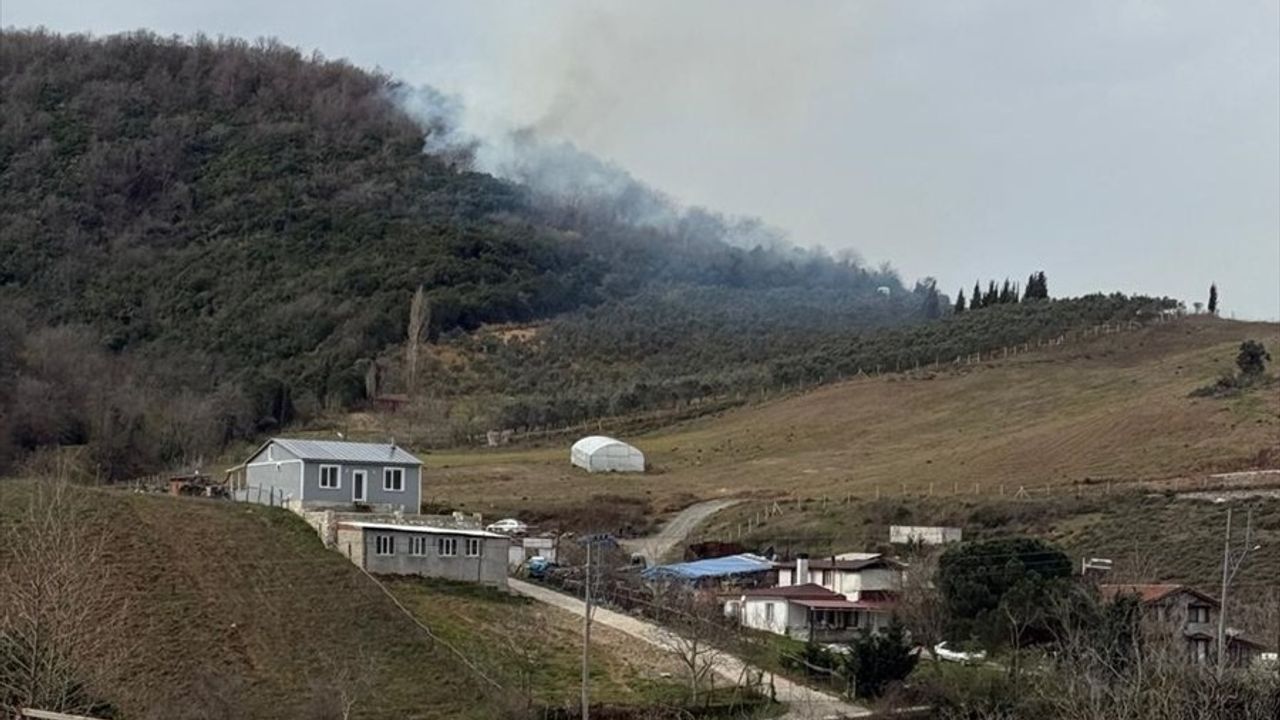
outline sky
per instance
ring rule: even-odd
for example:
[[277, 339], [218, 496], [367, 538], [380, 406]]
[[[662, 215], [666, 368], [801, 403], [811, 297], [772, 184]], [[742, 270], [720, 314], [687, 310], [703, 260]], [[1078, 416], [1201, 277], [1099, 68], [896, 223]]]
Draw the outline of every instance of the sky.
[[0, 25], [98, 34], [147, 28], [161, 34], [266, 37], [384, 71], [409, 84], [427, 84], [460, 97], [469, 129], [482, 136], [522, 126], [572, 141], [685, 203], [760, 218], [785, 230], [797, 245], [856, 250], [867, 264], [892, 263], [908, 281], [934, 275], [948, 294], [987, 278], [1020, 280], [1043, 268], [1054, 296], [1118, 290], [1204, 301], [1210, 282], [1218, 283], [1224, 316], [1280, 320], [1280, 2], [1273, 0], [1154, 2], [1147, 0], [970, 0], [959, 2], [755, 0], [653, 0], [625, 3], [596, 0], [361, 0], [184, 0], [0, 0]]

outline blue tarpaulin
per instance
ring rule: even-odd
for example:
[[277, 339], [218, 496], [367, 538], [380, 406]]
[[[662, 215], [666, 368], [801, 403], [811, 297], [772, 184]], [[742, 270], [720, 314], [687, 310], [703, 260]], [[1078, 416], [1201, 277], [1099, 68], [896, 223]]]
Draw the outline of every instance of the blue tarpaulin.
[[767, 571], [773, 569], [773, 563], [765, 558], [752, 554], [740, 554], [721, 557], [652, 567], [641, 572], [644, 579], [674, 579], [695, 581], [699, 579], [725, 577]]

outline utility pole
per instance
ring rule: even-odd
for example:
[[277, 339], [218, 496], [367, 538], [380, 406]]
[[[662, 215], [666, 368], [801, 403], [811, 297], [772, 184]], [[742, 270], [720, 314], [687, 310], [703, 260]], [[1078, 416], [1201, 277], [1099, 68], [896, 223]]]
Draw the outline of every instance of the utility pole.
[[1227, 623], [1229, 591], [1230, 584], [1249, 553], [1261, 546], [1252, 546], [1251, 510], [1247, 516], [1243, 547], [1238, 556], [1232, 558], [1231, 543], [1232, 509], [1228, 506], [1223, 556], [1222, 579], [1217, 637], [1216, 658], [1217, 673], [1220, 677], [1224, 670], [1228, 652]]
[[[616, 546], [616, 540], [612, 535], [605, 533], [597, 533], [583, 536], [577, 541], [586, 548], [586, 561], [584, 569], [584, 596], [583, 639], [581, 665], [581, 720], [589, 720], [589, 652], [593, 605], [592, 598], [592, 547], [597, 546]], [[597, 551], [597, 561], [599, 556]]]
[[592, 543], [588, 541], [585, 546], [586, 552], [586, 558], [584, 584], [584, 599], [585, 611], [583, 617], [583, 637], [581, 663], [581, 714], [582, 720], [589, 720], [589, 651], [592, 608], [591, 591], [591, 555]]

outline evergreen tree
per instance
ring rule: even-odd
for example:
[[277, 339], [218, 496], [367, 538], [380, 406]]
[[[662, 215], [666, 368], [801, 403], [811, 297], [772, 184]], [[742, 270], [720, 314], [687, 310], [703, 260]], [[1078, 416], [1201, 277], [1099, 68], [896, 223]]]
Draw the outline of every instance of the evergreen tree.
[[1028, 281], [1023, 297], [1024, 301], [1029, 300], [1048, 299], [1047, 277], [1043, 271], [1038, 271], [1030, 275]]
[[957, 299], [953, 311], [954, 314], [962, 314], [966, 309], [966, 300], [963, 288], [958, 291]]
[[1208, 312], [1213, 315], [1216, 315], [1218, 310], [1218, 292], [1215, 284], [1211, 284], [1209, 293], [1208, 308]]
[[989, 283], [988, 288], [983, 297], [983, 306], [988, 307], [993, 306], [999, 302], [999, 291], [994, 280], [990, 280]]
[[904, 626], [895, 618], [884, 633], [869, 633], [848, 644], [848, 652], [843, 655], [843, 674], [850, 684], [851, 695], [864, 698], [875, 698], [883, 695], [891, 683], [900, 683], [908, 677], [919, 660], [912, 643], [908, 640]]
[[922, 313], [925, 319], [931, 320], [941, 318], [943, 311], [943, 301], [934, 278], [929, 277], [920, 282], [915, 290], [918, 295], [923, 294], [922, 307]]
[[976, 281], [971, 296], [969, 309], [973, 310], [982, 308], [984, 306], [982, 294], [979, 282]]
[[1012, 288], [1010, 281], [1006, 278], [1001, 287], [998, 299], [999, 304], [1005, 304], [1011, 302]]

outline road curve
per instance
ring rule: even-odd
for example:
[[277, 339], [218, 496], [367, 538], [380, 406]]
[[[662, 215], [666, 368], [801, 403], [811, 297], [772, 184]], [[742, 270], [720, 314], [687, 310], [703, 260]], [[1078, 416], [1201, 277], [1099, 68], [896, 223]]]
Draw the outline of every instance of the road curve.
[[685, 508], [673, 517], [654, 535], [643, 538], [630, 539], [621, 541], [622, 546], [632, 553], [637, 553], [643, 556], [648, 564], [652, 565], [661, 561], [678, 545], [684, 542], [691, 532], [699, 525], [717, 512], [742, 502], [742, 499], [721, 499], [699, 502]]
[[[788, 711], [783, 720], [830, 720], [865, 717], [872, 715], [869, 710], [849, 703], [835, 696], [827, 694], [774, 675], [772, 681], [778, 702], [786, 704]], [[665, 650], [670, 646], [663, 639], [670, 636], [670, 632], [659, 625], [597, 606], [592, 613], [593, 621], [609, 627]], [[584, 614], [584, 604], [579, 598], [514, 578], [508, 578], [508, 586], [512, 591], [548, 605], [570, 612], [580, 617]], [[758, 672], [736, 657], [721, 653], [715, 660], [714, 672], [729, 682], [737, 684], [748, 669]]]

